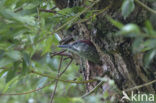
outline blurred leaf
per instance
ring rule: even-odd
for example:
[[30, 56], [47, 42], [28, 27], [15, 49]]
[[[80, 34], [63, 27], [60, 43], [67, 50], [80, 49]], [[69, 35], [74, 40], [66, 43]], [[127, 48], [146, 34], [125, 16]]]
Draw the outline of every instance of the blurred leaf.
[[107, 16], [107, 19], [115, 26], [119, 29], [121, 29], [124, 25], [118, 21], [117, 21], [113, 19], [109, 16]]
[[72, 103], [85, 103], [83, 99], [81, 98], [77, 98], [79, 97], [75, 98], [72, 98]]
[[51, 47], [53, 42], [52, 36], [50, 36], [46, 41], [45, 43], [44, 50], [42, 54], [43, 55], [46, 53], [51, 51]]
[[55, 100], [55, 103], [61, 103], [63, 100], [63, 103], [70, 103], [71, 102], [71, 98], [67, 97], [57, 97], [53, 100]]
[[15, 50], [11, 51], [9, 51], [5, 53], [7, 56], [15, 61], [20, 60], [22, 56], [20, 52]]
[[154, 31], [154, 30], [151, 23], [148, 21], [145, 22], [146, 28], [147, 31], [145, 31], [149, 34], [147, 35], [156, 35], [156, 31]]
[[0, 78], [9, 70], [5, 69], [1, 71], [0, 74]]
[[[126, 25], [122, 28], [118, 34], [119, 35], [126, 35], [131, 36], [135, 36], [140, 33], [140, 31], [139, 27], [135, 24], [128, 24]], [[130, 35], [128, 35], [128, 34], [129, 34]]]
[[145, 52], [144, 59], [144, 64], [145, 68], [147, 68], [155, 56], [156, 54], [156, 48], [155, 50], [151, 50], [146, 53]]
[[142, 52], [148, 51], [148, 50], [156, 48], [156, 39], [146, 39], [148, 40], [144, 41], [142, 45], [145, 47], [142, 49]]
[[31, 16], [25, 16], [15, 13], [12, 11], [8, 9], [2, 9], [1, 11], [0, 9], [0, 13], [6, 18], [15, 20], [25, 24], [27, 24], [31, 26], [35, 26], [35, 18]]
[[103, 94], [104, 99], [107, 99], [109, 96], [109, 94], [106, 90]]
[[47, 77], [44, 77], [40, 78], [40, 79], [37, 84], [37, 88], [40, 88], [44, 86], [47, 81], [48, 78]]
[[23, 65], [22, 71], [22, 75], [24, 75], [29, 72], [29, 66], [31, 66], [31, 62], [30, 59], [31, 59], [29, 55], [27, 53], [23, 53], [23, 61], [22, 65]]
[[134, 48], [132, 49], [134, 54], [135, 53], [141, 52], [141, 50], [145, 47], [141, 44], [143, 43], [143, 38], [135, 38], [135, 39], [132, 46]]
[[5, 66], [14, 62], [15, 61], [9, 58], [3, 58], [1, 59], [0, 60], [0, 68], [4, 67]]
[[135, 0], [124, 0], [123, 4], [122, 5], [122, 9], [121, 7], [122, 11], [122, 14], [124, 17], [126, 19], [134, 9], [135, 8], [134, 1]]
[[2, 8], [6, 1], [7, 0], [0, 0], [0, 10]]
[[15, 77], [17, 78], [11, 78], [13, 79], [8, 82], [7, 83], [5, 86], [5, 87], [2, 92], [3, 93], [4, 93], [8, 90], [10, 85], [14, 83], [15, 83], [15, 81], [19, 78]]
[[16, 64], [15, 62], [13, 68], [9, 69], [8, 74], [7, 72], [6, 82], [8, 82], [14, 78], [16, 75], [17, 77], [17, 72], [19, 64], [17, 61]]

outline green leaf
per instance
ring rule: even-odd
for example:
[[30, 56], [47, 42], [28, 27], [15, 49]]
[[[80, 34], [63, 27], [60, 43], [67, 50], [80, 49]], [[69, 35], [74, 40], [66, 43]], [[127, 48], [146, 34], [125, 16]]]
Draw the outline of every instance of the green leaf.
[[113, 19], [109, 16], [107, 16], [107, 19], [115, 26], [120, 29], [124, 26], [123, 24], [118, 21]]
[[20, 58], [22, 57], [20, 52], [15, 50], [11, 51], [9, 51], [5, 53], [7, 56], [15, 61], [22, 59]]
[[9, 70], [5, 69], [1, 71], [0, 74], [0, 78]]
[[128, 24], [126, 25], [122, 28], [118, 34], [119, 35], [126, 35], [131, 34], [132, 37], [132, 33], [134, 37], [135, 36], [140, 33], [140, 28], [135, 24]]
[[149, 34], [147, 35], [156, 35], [156, 31], [154, 31], [154, 30], [151, 23], [148, 21], [145, 22], [146, 29], [145, 27], [147, 33]]
[[45, 84], [48, 78], [47, 77], [44, 77], [40, 78], [40, 80], [38, 82], [37, 88], [43, 87]]
[[5, 66], [14, 62], [15, 61], [9, 58], [2, 58], [4, 59], [0, 59], [0, 68], [5, 67]]
[[142, 43], [142, 44], [144, 48], [142, 49], [142, 53], [143, 52], [156, 48], [156, 39], [147, 39], [147, 40]]
[[35, 24], [35, 18], [31, 16], [25, 16], [15, 13], [12, 11], [8, 9], [2, 9], [4, 10], [0, 10], [0, 13], [6, 18], [15, 20], [28, 25], [35, 26], [36, 22]]
[[109, 96], [109, 95], [108, 91], [105, 91], [103, 94], [103, 96], [106, 100]]
[[0, 10], [2, 8], [6, 1], [7, 0], [0, 0]]
[[44, 50], [42, 54], [42, 55], [46, 54], [46, 53], [51, 51], [51, 47], [53, 42], [52, 36], [50, 36], [45, 42]]
[[10, 85], [16, 82], [18, 78], [16, 77], [14, 78], [8, 82], [5, 86], [5, 87], [2, 92], [3, 93], [4, 93], [8, 90]]
[[133, 53], [137, 53], [142, 51], [141, 50], [145, 47], [142, 46], [143, 40], [143, 38], [136, 38], [133, 43], [132, 48], [133, 46]]
[[61, 103], [63, 100], [63, 103], [71, 103], [71, 98], [67, 97], [58, 97], [60, 98], [56, 97], [55, 100], [56, 103]]
[[24, 75], [28, 73], [29, 72], [29, 68], [31, 65], [31, 61], [30, 60], [31, 58], [29, 57], [31, 56], [26, 53], [22, 53], [23, 57], [23, 59], [22, 66], [23, 64], [22, 73], [20, 74]]
[[147, 52], [144, 56], [144, 60], [143, 58], [144, 61], [144, 65], [146, 69], [147, 68], [155, 56], [156, 54], [156, 48], [155, 50], [151, 50]]
[[17, 77], [17, 72], [19, 64], [17, 61], [16, 64], [15, 62], [13, 68], [9, 69], [8, 74], [7, 72], [6, 82], [8, 82], [14, 78], [16, 75]]
[[6, 82], [8, 82], [15, 77], [16, 73], [16, 72], [12, 67], [11, 70], [8, 71], [6, 79]]
[[134, 9], [135, 8], [134, 1], [135, 0], [124, 0], [123, 4], [122, 5], [122, 9], [121, 7], [122, 11], [122, 14], [124, 17], [126, 19]]

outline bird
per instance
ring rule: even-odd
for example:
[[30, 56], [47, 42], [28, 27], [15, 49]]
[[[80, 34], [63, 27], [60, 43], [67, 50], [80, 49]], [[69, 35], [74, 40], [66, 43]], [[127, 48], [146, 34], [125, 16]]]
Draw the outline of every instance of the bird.
[[70, 44], [61, 45], [57, 46], [60, 48], [67, 49], [67, 50], [72, 52], [80, 56], [81, 57], [86, 59], [90, 62], [98, 64], [100, 63], [100, 57], [96, 49], [96, 48], [93, 43], [89, 40], [78, 40]]

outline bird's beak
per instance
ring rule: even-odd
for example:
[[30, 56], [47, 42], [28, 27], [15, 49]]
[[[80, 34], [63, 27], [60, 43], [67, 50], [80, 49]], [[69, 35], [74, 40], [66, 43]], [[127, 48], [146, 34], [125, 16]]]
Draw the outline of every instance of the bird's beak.
[[59, 48], [66, 48], [67, 49], [71, 47], [68, 45], [58, 45]]

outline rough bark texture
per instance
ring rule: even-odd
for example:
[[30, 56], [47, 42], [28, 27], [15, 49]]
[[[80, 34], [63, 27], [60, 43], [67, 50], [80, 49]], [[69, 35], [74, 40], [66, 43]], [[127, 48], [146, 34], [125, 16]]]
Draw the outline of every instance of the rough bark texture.
[[[118, 36], [114, 36], [114, 34], [119, 30], [114, 26], [106, 19], [106, 15], [110, 16], [114, 19], [119, 21], [125, 24], [130, 23], [135, 23], [142, 26], [144, 22], [149, 16], [148, 12], [138, 5], [136, 3], [135, 11], [134, 9], [133, 13], [127, 18], [125, 20], [121, 14], [120, 6], [121, 7], [122, 0], [102, 0], [93, 8], [97, 10], [103, 9], [112, 3], [112, 7], [98, 16], [94, 22], [89, 21], [81, 23], [75, 24], [72, 28], [70, 36], [74, 39], [74, 40], [81, 39], [90, 39], [94, 44], [101, 57], [102, 63], [103, 64], [99, 66], [92, 64], [90, 64], [86, 63], [86, 69], [82, 71], [86, 80], [91, 79], [97, 76], [107, 76], [115, 81], [116, 84], [119, 89], [122, 90], [136, 86], [150, 81], [154, 79], [154, 74], [148, 70], [148, 74], [144, 69], [143, 62], [142, 64], [143, 58], [143, 54], [139, 53], [140, 54], [133, 54], [131, 50], [132, 43], [133, 39], [120, 37]], [[154, 93], [156, 88], [153, 83], [153, 85], [147, 86], [140, 89], [138, 90], [141, 91], [150, 93]], [[95, 83], [90, 83], [86, 85], [87, 90], [89, 91], [94, 87], [96, 86], [98, 82], [93, 82]], [[155, 68], [156, 66], [153, 62], [151, 67]], [[64, 34], [63, 38], [68, 38], [69, 36], [67, 37]], [[105, 88], [106, 84], [103, 84], [103, 88]]]

